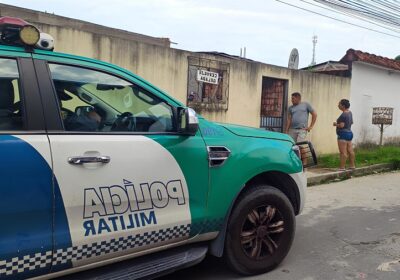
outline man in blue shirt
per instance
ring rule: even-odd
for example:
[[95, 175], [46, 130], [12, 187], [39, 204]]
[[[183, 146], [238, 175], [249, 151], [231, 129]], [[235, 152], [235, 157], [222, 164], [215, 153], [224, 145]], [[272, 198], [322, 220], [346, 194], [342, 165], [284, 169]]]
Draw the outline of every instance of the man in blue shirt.
[[[293, 138], [295, 142], [299, 142], [306, 141], [307, 133], [311, 131], [315, 123], [317, 118], [317, 114], [310, 104], [306, 102], [301, 102], [301, 93], [296, 92], [291, 95], [292, 106], [289, 106], [287, 123], [285, 133], [289, 134]], [[308, 123], [308, 119], [310, 113], [312, 117], [310, 126]]]

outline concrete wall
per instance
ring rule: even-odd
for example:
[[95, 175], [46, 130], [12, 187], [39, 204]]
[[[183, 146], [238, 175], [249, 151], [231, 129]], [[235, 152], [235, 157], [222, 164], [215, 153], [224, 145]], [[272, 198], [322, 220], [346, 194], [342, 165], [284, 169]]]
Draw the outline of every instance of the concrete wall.
[[192, 53], [188, 52], [126, 39], [114, 38], [107, 35], [100, 35], [65, 27], [66, 28], [56, 27], [45, 24], [39, 24], [39, 28], [45, 32], [51, 34], [54, 38], [56, 43], [55, 47], [55, 51], [90, 57], [112, 63], [127, 69], [151, 82], [158, 87], [166, 91], [171, 95], [184, 102], [186, 101], [187, 73], [188, 66], [187, 57]]
[[378, 127], [372, 124], [372, 107], [394, 107], [393, 120], [393, 124], [384, 130], [384, 140], [395, 140], [400, 141], [400, 72], [383, 68], [376, 66], [359, 62], [353, 62], [351, 89], [351, 110], [353, 113], [354, 124], [352, 128], [355, 136], [355, 142], [358, 143], [372, 142], [379, 143], [380, 133]]
[[[43, 31], [52, 35], [56, 42], [55, 47], [56, 51], [91, 57], [113, 63], [125, 68], [146, 79], [182, 102], [186, 103], [188, 71], [188, 56], [196, 56], [230, 63], [229, 86], [229, 105], [228, 110], [213, 112], [200, 112], [204, 116], [213, 121], [234, 123], [256, 127], [260, 127], [260, 119], [262, 80], [263, 76], [288, 80], [288, 94], [299, 90], [303, 95], [303, 100], [311, 103], [318, 113], [318, 121], [310, 137], [319, 153], [332, 153], [337, 151], [336, 137], [332, 124], [339, 113], [336, 105], [340, 98], [349, 98], [350, 86], [350, 79], [289, 69], [238, 58], [231, 58], [215, 55], [195, 53], [144, 42], [127, 34], [126, 38], [112, 28], [108, 34], [105, 27], [98, 29], [86, 22], [83, 28], [73, 20], [59, 17], [59, 23], [56, 16], [24, 9], [20, 10], [16, 9], [8, 9], [7, 15], [21, 17], [27, 20], [37, 20], [36, 25]], [[0, 14], [4, 15], [4, 5], [0, 5]]]
[[18, 17], [32, 24], [37, 25], [44, 23], [55, 27], [68, 28], [75, 30], [85, 31], [97, 35], [106, 35], [110, 37], [117, 38], [140, 41], [144, 43], [162, 46], [169, 47], [171, 42], [168, 38], [159, 38], [136, 33], [91, 23], [80, 20], [69, 18], [48, 13], [41, 12], [0, 3], [0, 16], [5, 16]]
[[[343, 98], [350, 99], [350, 79], [327, 75], [313, 73], [305, 71], [291, 70], [287, 68], [264, 64], [256, 62], [250, 62], [238, 60], [231, 60], [229, 103], [229, 109], [225, 112], [218, 112], [202, 113], [202, 115], [211, 120], [241, 124], [256, 127], [260, 126], [261, 95], [262, 87], [262, 77], [268, 77], [288, 80], [288, 94], [297, 91], [302, 94], [302, 100], [310, 103], [317, 112], [318, 116], [317, 123], [308, 137], [313, 143], [318, 153], [333, 153], [337, 152], [337, 142], [335, 129], [332, 124], [336, 119], [340, 113], [337, 107], [339, 100]], [[212, 57], [212, 59], [218, 59], [218, 57]]]
[[350, 97], [350, 79], [346, 78], [320, 74], [313, 74], [301, 71], [295, 71], [292, 73], [291, 92], [298, 91], [302, 93], [304, 97], [303, 100], [309, 101], [317, 112], [318, 115], [317, 122], [314, 128], [311, 132], [310, 138], [318, 153], [338, 153], [336, 131], [333, 123], [341, 112], [339, 110], [337, 106], [340, 99], [344, 98], [349, 99]]

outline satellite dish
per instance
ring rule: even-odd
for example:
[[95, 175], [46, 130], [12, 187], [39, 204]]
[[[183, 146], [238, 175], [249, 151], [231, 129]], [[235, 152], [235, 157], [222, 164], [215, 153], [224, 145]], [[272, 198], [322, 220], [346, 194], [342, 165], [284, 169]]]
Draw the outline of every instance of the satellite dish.
[[298, 69], [299, 61], [299, 54], [297, 49], [295, 48], [293, 48], [291, 52], [289, 57], [288, 68], [291, 69]]

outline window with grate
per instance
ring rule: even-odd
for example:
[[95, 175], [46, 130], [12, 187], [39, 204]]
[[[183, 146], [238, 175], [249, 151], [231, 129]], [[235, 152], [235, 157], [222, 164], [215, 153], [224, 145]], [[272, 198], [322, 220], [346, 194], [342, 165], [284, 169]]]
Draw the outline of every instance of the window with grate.
[[197, 111], [215, 111], [226, 110], [228, 109], [229, 89], [229, 63], [196, 57], [188, 57], [188, 80], [187, 103], [188, 106], [193, 108]]

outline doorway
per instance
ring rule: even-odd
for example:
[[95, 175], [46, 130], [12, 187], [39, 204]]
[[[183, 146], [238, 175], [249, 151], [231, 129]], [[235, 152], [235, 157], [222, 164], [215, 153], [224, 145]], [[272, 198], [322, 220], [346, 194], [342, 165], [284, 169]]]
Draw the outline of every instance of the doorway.
[[267, 77], [263, 77], [262, 82], [261, 110], [260, 115], [260, 127], [272, 131], [283, 132], [286, 119], [287, 97], [288, 80], [279, 79]]

